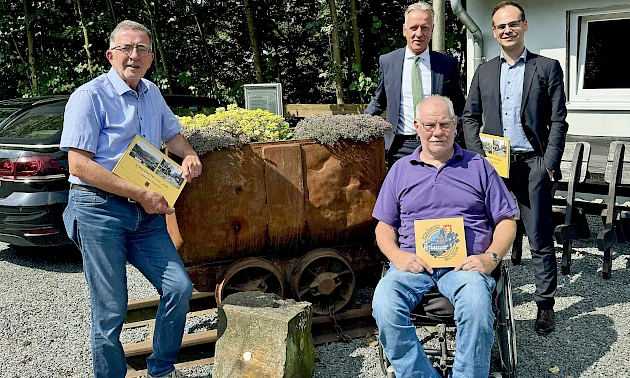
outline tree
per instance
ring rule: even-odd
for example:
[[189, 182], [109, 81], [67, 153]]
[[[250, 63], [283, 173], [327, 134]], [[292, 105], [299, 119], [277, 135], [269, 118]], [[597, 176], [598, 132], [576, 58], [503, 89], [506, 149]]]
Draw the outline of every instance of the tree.
[[353, 41], [355, 56], [355, 63], [357, 68], [357, 72], [363, 72], [362, 64], [361, 47], [359, 36], [359, 30], [357, 18], [356, 0], [350, 0], [351, 16], [352, 27], [353, 35]]
[[83, 32], [85, 44], [84, 42], [84, 48], [86, 52], [87, 58], [88, 69], [90, 74], [90, 78], [94, 78], [94, 71], [92, 65], [92, 61], [90, 51], [90, 46], [87, 27], [82, 8], [81, 0], [77, 0], [77, 6], [81, 25]]
[[210, 96], [212, 97], [216, 91], [216, 86], [215, 82], [213, 66], [213, 62], [210, 54], [208, 48], [208, 44], [204, 35], [204, 32], [198, 20], [194, 6], [192, 0], [188, 0], [188, 5], [190, 9], [196, 25], [206, 57], [210, 76]]
[[[313, 103], [362, 102], [373, 94], [378, 77], [378, 56], [406, 45], [401, 30], [404, 10], [412, 0], [247, 0], [191, 0], [147, 0], [125, 3], [109, 0], [0, 0], [0, 99], [23, 96], [69, 93], [91, 78], [107, 71], [110, 66], [104, 55], [109, 46], [109, 35], [119, 21], [127, 19], [144, 23], [152, 31], [156, 60], [145, 76], [166, 92], [210, 97], [223, 104], [244, 102], [243, 85], [261, 81], [282, 83], [284, 103]], [[463, 72], [463, 53], [465, 46], [465, 29], [452, 13], [446, 12], [446, 53], [460, 57]]]
[[118, 23], [116, 18], [114, 8], [112, 3], [111, 0], [106, 0], [107, 6], [108, 6], [108, 10], [112, 18], [114, 24], [116, 24]]
[[344, 95], [342, 71], [342, 63], [340, 49], [339, 26], [337, 15], [336, 0], [328, 0], [328, 1], [332, 23], [331, 39], [332, 37], [332, 49], [334, 65], [335, 75], [337, 104], [344, 104]]
[[146, 8], [150, 21], [153, 38], [158, 48], [159, 56], [162, 67], [164, 74], [164, 85], [170, 94], [173, 94], [173, 89], [171, 84], [171, 80], [166, 60], [166, 55], [163, 48], [162, 44], [161, 39], [158, 33], [157, 24], [155, 18], [155, 7], [158, 3], [158, 0], [155, 0], [153, 13], [148, 0], [144, 0]]
[[23, 0], [24, 8], [25, 32], [26, 32], [28, 47], [28, 58], [29, 64], [32, 89], [33, 94], [39, 95], [39, 90], [38, 86], [36, 64], [35, 55], [34, 38], [33, 33], [31, 27], [31, 16], [29, 10], [30, 6], [30, 0]]
[[243, 0], [243, 5], [245, 9], [246, 16], [249, 36], [251, 44], [253, 54], [254, 58], [254, 67], [256, 75], [256, 79], [258, 83], [263, 83], [262, 62], [260, 50], [258, 44], [258, 39], [254, 22], [252, 11], [250, 5], [250, 0]]

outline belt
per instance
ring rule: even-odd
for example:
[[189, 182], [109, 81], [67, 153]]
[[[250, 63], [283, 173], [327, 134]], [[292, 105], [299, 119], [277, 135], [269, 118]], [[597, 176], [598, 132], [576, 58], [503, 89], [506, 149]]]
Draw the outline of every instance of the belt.
[[396, 134], [395, 138], [401, 139], [406, 141], [407, 140], [412, 140], [410, 139], [417, 140], [418, 135], [416, 134], [406, 135], [408, 134]]
[[[73, 183], [71, 183], [70, 186], [70, 190], [77, 190], [91, 192], [100, 195], [106, 195], [110, 194], [114, 195], [114, 194], [107, 192], [92, 186]], [[137, 201], [133, 200], [134, 199], [119, 196], [115, 195], [115, 196], [122, 198], [126, 198], [127, 201], [131, 203], [137, 203]]]
[[530, 151], [528, 152], [512, 152], [510, 155], [510, 161], [513, 162], [522, 162], [537, 156], [540, 156], [534, 151]]

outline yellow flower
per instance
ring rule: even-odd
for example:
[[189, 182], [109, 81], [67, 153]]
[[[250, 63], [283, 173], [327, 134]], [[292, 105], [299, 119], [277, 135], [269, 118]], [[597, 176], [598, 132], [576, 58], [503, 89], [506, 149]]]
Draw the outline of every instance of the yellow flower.
[[199, 129], [212, 128], [225, 131], [234, 136], [244, 135], [252, 142], [288, 139], [292, 136], [287, 122], [282, 117], [261, 109], [251, 110], [240, 108], [235, 104], [231, 104], [224, 108], [217, 108], [215, 114], [208, 115], [202, 114], [198, 114], [193, 117], [178, 117], [183, 128], [194, 129]]

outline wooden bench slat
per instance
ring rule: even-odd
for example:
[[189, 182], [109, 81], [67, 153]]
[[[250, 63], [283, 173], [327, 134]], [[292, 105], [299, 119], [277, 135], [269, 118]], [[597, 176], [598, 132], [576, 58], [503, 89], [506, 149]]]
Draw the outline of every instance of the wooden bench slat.
[[623, 160], [623, 164], [621, 182], [622, 185], [630, 185], [630, 142], [613, 141], [610, 145], [607, 160], [605, 171], [604, 179], [607, 183], [611, 183], [611, 172], [613, 165], [614, 161], [614, 157], [616, 146], [622, 142], [625, 146], [625, 151]]

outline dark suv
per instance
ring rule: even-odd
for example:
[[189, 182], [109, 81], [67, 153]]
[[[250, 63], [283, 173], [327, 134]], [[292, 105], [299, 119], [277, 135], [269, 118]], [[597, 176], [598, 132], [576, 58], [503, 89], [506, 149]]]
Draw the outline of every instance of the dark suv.
[[[18, 246], [56, 246], [70, 243], [63, 226], [62, 213], [67, 203], [68, 191], [68, 165], [67, 154], [59, 149], [65, 104], [68, 96], [58, 97], [18, 102], [17, 110], [0, 122], [0, 242]], [[165, 96], [166, 101], [176, 113], [194, 111], [219, 106], [210, 99], [185, 96]]]

